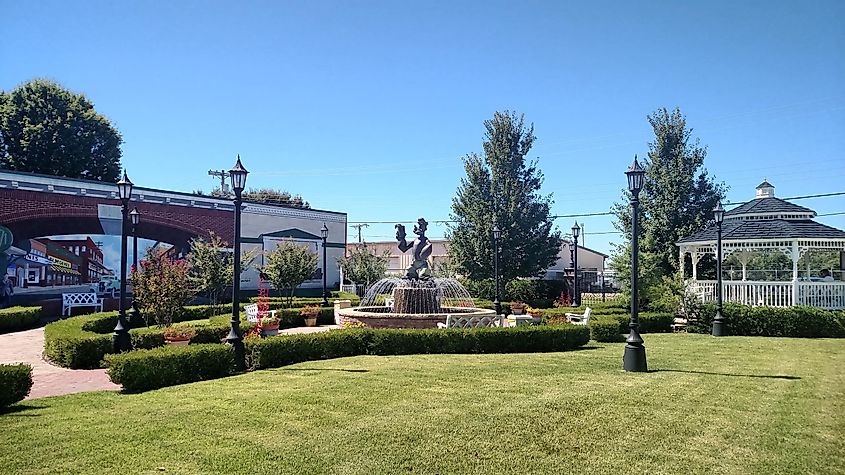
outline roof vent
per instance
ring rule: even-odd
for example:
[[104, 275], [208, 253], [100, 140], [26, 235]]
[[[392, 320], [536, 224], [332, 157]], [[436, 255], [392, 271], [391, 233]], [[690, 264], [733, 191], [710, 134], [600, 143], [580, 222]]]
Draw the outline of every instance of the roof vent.
[[774, 186], [765, 179], [762, 183], [756, 187], [756, 194], [755, 198], [767, 198], [775, 196], [774, 191]]

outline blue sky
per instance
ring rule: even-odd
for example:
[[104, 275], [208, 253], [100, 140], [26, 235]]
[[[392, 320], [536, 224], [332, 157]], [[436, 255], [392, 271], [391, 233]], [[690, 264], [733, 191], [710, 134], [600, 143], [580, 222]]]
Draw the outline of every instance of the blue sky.
[[[230, 168], [238, 152], [251, 173], [247, 186], [272, 186], [300, 194], [315, 207], [348, 212], [350, 221], [447, 220], [452, 196], [463, 173], [460, 156], [481, 150], [482, 122], [499, 109], [522, 111], [536, 127], [537, 142], [530, 156], [537, 157], [546, 176], [544, 191], [555, 195], [554, 214], [606, 212], [625, 186], [624, 171], [635, 154], [645, 155], [651, 134], [645, 115], [659, 107], [680, 107], [709, 153], [706, 168], [731, 187], [729, 200], [740, 201], [753, 197], [753, 188], [766, 176], [784, 197], [845, 190], [845, 1], [645, 2], [325, 2], [149, 2], [61, 1], [23, 2], [0, 0], [4, 33], [0, 48], [0, 89], [7, 90], [32, 77], [48, 77], [87, 95], [124, 135], [124, 163], [136, 185], [187, 191], [214, 186], [208, 168]], [[587, 246], [606, 252], [618, 235], [593, 233], [614, 231], [609, 217], [585, 217]], [[799, 201], [821, 213], [845, 212], [845, 196]], [[364, 237], [370, 241], [392, 239], [392, 224], [366, 227]], [[823, 222], [845, 229], [845, 215], [819, 218]], [[434, 224], [429, 235], [443, 237], [444, 226]], [[558, 219], [560, 229], [569, 230], [573, 219]]]

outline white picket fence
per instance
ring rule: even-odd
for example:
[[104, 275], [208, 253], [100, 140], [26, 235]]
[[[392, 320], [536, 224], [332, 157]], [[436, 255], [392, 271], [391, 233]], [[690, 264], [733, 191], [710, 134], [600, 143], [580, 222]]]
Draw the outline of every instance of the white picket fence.
[[[797, 303], [794, 299], [793, 282], [759, 281], [723, 281], [723, 301], [748, 305], [780, 307], [787, 307], [797, 305], [804, 305], [827, 309], [845, 309], [845, 282], [797, 282]], [[716, 281], [689, 281], [690, 290], [705, 303], [713, 303], [716, 299]]]

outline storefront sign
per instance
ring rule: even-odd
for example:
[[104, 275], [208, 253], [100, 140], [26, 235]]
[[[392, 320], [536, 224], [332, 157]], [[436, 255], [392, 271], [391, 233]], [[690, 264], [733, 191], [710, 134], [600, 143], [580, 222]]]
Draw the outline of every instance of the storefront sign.
[[72, 266], [70, 262], [57, 258], [53, 256], [49, 256], [49, 260], [50, 260], [52, 265], [56, 267], [60, 267], [68, 269], [72, 269]]

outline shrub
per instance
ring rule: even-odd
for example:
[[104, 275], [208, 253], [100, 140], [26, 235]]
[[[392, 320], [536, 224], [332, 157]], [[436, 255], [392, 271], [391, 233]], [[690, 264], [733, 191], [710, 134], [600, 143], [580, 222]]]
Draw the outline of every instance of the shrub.
[[27, 364], [0, 364], [0, 408], [7, 406], [24, 399], [29, 393], [33, 384], [32, 377], [32, 367]]
[[125, 391], [134, 392], [149, 390], [174, 385], [222, 377], [233, 373], [235, 367], [234, 352], [230, 346], [219, 344], [203, 344], [205, 345], [168, 346], [147, 350], [138, 350], [125, 353], [107, 355], [105, 359], [110, 379], [117, 384], [122, 385]]
[[0, 333], [4, 333], [28, 329], [37, 326], [41, 315], [41, 307], [19, 307], [0, 309]]
[[562, 290], [563, 282], [559, 281], [528, 279], [516, 279], [507, 283], [505, 287], [506, 295], [509, 300], [527, 302], [531, 307], [544, 308], [552, 307], [554, 303], [559, 297]]
[[151, 248], [144, 259], [140, 263], [140, 269], [132, 272], [131, 278], [135, 294], [135, 299], [138, 304], [142, 315], [149, 325], [151, 321], [161, 325], [171, 325], [174, 316], [180, 315], [184, 306], [191, 297], [191, 290], [187, 284], [189, 275], [189, 267], [186, 260], [173, 260], [165, 254]]
[[495, 286], [493, 279], [488, 279], [476, 280], [466, 279], [461, 281], [461, 282], [473, 298], [487, 300], [494, 300]]
[[[803, 306], [782, 308], [772, 307], [756, 307], [734, 304], [725, 304], [723, 314], [728, 320], [728, 331], [730, 335], [747, 336], [792, 337], [828, 337], [841, 338], [845, 337], [845, 312], [834, 312], [816, 308]], [[712, 320], [715, 314], [715, 305], [704, 305], [698, 321], [692, 323], [687, 327], [688, 332], [710, 333], [712, 325]]]
[[622, 333], [621, 334], [619, 322], [616, 318], [610, 317], [599, 317], [601, 318], [590, 319], [588, 325], [592, 339], [599, 342], [618, 342], [624, 340]]
[[[657, 313], [645, 312], [639, 314], [639, 331], [642, 333], [667, 333], [672, 331], [672, 325], [674, 322], [674, 315], [666, 313]], [[616, 320], [619, 327], [619, 332], [627, 334], [629, 330], [630, 313], [626, 310], [609, 308], [596, 308], [591, 311], [591, 317], [590, 321], [597, 320]], [[554, 309], [542, 310], [543, 316], [543, 321], [547, 324], [557, 324], [565, 322], [565, 313], [581, 313], [574, 310], [560, 308], [562, 309]]]

